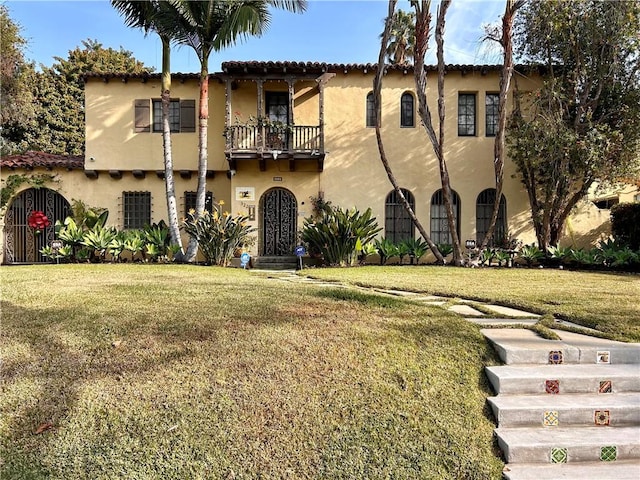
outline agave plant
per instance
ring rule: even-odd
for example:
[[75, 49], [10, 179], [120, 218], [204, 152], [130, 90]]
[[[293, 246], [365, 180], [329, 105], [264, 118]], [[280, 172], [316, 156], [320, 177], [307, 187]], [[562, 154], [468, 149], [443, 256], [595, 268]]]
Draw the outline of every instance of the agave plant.
[[83, 240], [81, 244], [86, 246], [89, 250], [97, 253], [101, 261], [104, 261], [107, 251], [109, 248], [111, 243], [116, 236], [117, 232], [114, 228], [108, 228], [97, 226], [86, 232], [85, 232]]
[[544, 256], [544, 252], [535, 245], [531, 244], [532, 245], [524, 245], [518, 253], [519, 258], [523, 259], [526, 263], [529, 268], [535, 263], [541, 260]]
[[511, 256], [509, 252], [505, 250], [501, 249], [499, 249], [495, 251], [495, 258], [498, 264], [498, 267], [502, 267], [504, 265], [506, 266], [511, 258]]
[[145, 241], [142, 232], [139, 230], [128, 230], [126, 234], [124, 245], [125, 250], [131, 252], [132, 261], [138, 253], [142, 252], [145, 247]]
[[380, 265], [385, 265], [388, 260], [392, 257], [397, 256], [398, 252], [397, 246], [389, 240], [383, 237], [383, 238], [375, 240], [374, 244], [378, 254], [380, 258]]
[[495, 258], [497, 253], [496, 250], [489, 248], [485, 248], [480, 254], [478, 258], [480, 265], [483, 266], [486, 264], [487, 266], [491, 266], [491, 261]]
[[415, 263], [418, 264], [421, 257], [426, 254], [429, 249], [428, 245], [420, 236], [418, 239], [410, 238], [402, 242], [406, 246], [411, 260], [411, 264]]

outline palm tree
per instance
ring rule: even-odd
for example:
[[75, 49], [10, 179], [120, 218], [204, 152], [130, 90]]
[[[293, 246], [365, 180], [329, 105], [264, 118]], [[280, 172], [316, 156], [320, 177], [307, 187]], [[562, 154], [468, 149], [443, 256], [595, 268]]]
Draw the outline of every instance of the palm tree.
[[[208, 0], [206, 1], [185, 1], [180, 4], [181, 12], [180, 33], [177, 38], [178, 43], [190, 46], [196, 53], [200, 62], [200, 86], [198, 134], [199, 138], [198, 181], [195, 212], [196, 218], [204, 211], [205, 205], [207, 163], [208, 159], [207, 144], [208, 122], [208, 85], [209, 77], [208, 60], [212, 51], [218, 51], [226, 47], [234, 45], [238, 39], [250, 36], [259, 36], [268, 28], [271, 18], [269, 7], [281, 8], [296, 13], [306, 11], [306, 0]], [[186, 254], [186, 261], [194, 261], [197, 251], [197, 241], [191, 237]]]
[[184, 253], [179, 228], [173, 171], [169, 114], [171, 81], [170, 64], [170, 44], [176, 33], [176, 26], [181, 14], [180, 6], [182, 2], [157, 0], [143, 1], [111, 0], [111, 4], [123, 17], [127, 26], [143, 29], [147, 33], [152, 30], [158, 34], [162, 42], [162, 84], [161, 88], [163, 133], [164, 171], [169, 228], [172, 243], [180, 246], [180, 252], [173, 257], [177, 261], [184, 261]]
[[412, 63], [414, 54], [415, 36], [415, 13], [398, 10], [393, 14], [391, 28], [389, 34], [389, 40], [386, 49], [387, 60], [391, 63], [398, 64]]

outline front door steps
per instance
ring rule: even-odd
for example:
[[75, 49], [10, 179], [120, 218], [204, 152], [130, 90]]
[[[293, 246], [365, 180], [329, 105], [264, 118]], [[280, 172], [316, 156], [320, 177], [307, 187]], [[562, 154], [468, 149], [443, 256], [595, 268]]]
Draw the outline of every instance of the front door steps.
[[495, 434], [507, 464], [503, 474], [506, 480], [588, 479], [635, 480], [640, 479], [640, 345], [611, 341], [569, 332], [556, 331], [562, 340], [547, 340], [526, 329], [482, 329], [482, 333], [492, 343], [505, 365], [488, 367], [485, 372], [498, 396], [488, 399], [498, 424]]

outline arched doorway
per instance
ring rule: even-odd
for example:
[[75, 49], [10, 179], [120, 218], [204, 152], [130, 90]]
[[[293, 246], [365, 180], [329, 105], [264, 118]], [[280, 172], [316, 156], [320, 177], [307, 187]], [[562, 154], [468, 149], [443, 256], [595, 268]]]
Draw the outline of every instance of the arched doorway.
[[260, 203], [261, 236], [260, 241], [260, 254], [266, 256], [281, 256], [292, 255], [297, 241], [297, 200], [291, 192], [282, 188], [274, 188], [264, 193], [261, 198]]
[[[476, 239], [478, 246], [482, 242], [488, 230], [491, 221], [496, 194], [496, 190], [492, 188], [483, 190], [478, 196], [476, 203]], [[500, 199], [498, 214], [492, 238], [488, 241], [488, 246], [492, 247], [504, 243], [507, 235], [506, 214], [506, 200], [503, 194]]]
[[[32, 188], [22, 192], [16, 196], [7, 210], [5, 220], [5, 251], [4, 259], [5, 263], [44, 263], [49, 261], [39, 251], [55, 239], [55, 222], [59, 220], [63, 221], [66, 217], [71, 215], [72, 211], [69, 202], [60, 194], [52, 190], [44, 188], [36, 189]], [[28, 218], [35, 211], [42, 211], [49, 219], [50, 225], [38, 235], [28, 225]]]
[[[408, 239], [414, 239], [415, 233], [415, 228], [412, 220], [405, 208], [397, 192], [394, 190], [387, 195], [385, 203], [385, 238], [390, 240], [394, 243], [399, 243]], [[405, 198], [415, 213], [415, 200], [413, 194], [408, 190], [403, 188], [401, 190]]]

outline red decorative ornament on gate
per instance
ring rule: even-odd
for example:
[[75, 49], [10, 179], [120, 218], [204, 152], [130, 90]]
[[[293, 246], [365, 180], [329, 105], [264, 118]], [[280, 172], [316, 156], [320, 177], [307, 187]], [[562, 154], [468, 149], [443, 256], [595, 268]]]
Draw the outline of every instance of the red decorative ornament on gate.
[[29, 215], [28, 220], [28, 226], [33, 229], [35, 235], [39, 235], [42, 231], [44, 229], [50, 226], [50, 222], [47, 216], [42, 211], [36, 210]]

